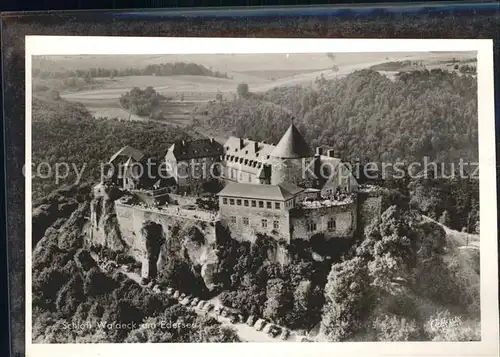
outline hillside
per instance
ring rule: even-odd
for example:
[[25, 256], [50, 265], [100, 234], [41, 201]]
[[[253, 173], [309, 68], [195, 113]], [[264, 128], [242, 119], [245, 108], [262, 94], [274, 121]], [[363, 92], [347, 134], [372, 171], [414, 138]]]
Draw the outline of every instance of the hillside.
[[[333, 147], [338, 155], [348, 160], [358, 158], [362, 161], [385, 161], [394, 162], [398, 159], [413, 161], [428, 156], [430, 161], [457, 162], [461, 158], [466, 162], [476, 162], [478, 157], [477, 98], [477, 85], [474, 77], [438, 70], [413, 72], [401, 75], [394, 81], [374, 71], [360, 70], [342, 78], [331, 80], [319, 78], [314, 87], [304, 86], [291, 86], [275, 88], [249, 100], [228, 101], [204, 106], [201, 110], [208, 112], [211, 125], [224, 131], [234, 128], [242, 136], [276, 143], [289, 123], [281, 112], [291, 111], [295, 117], [294, 121], [311, 146], [325, 145]], [[268, 107], [268, 101], [277, 104], [276, 113], [269, 113], [258, 106]]]
[[[157, 158], [164, 154], [173, 141], [188, 138], [188, 134], [176, 127], [153, 122], [123, 121], [111, 119], [95, 118], [80, 104], [72, 103], [59, 99], [37, 97], [33, 99], [32, 132], [32, 161], [34, 165], [33, 192], [33, 200], [37, 200], [47, 195], [55, 189], [65, 185], [99, 180], [101, 173], [101, 165], [107, 162], [114, 153], [127, 144]], [[67, 177], [60, 178], [58, 182], [54, 176], [56, 164], [69, 166]], [[53, 173], [49, 177], [49, 170]], [[63, 167], [61, 172], [65, 173]]]
[[339, 263], [333, 264], [325, 288], [325, 304], [323, 310], [321, 336], [327, 340], [340, 341], [473, 341], [480, 340], [479, 257], [478, 251], [458, 249], [439, 225], [393, 205], [366, 230], [363, 239], [356, 247], [355, 254]]
[[[175, 300], [164, 294], [157, 294], [127, 278], [123, 273], [108, 274], [94, 259], [92, 248], [84, 244], [86, 232], [86, 217], [89, 213], [90, 186], [75, 186], [68, 190], [61, 190], [51, 195], [50, 200], [61, 204], [70, 203], [73, 208], [57, 214], [57, 220], [49, 221], [47, 226], [38, 232], [43, 235], [38, 244], [33, 247], [32, 271], [33, 291], [33, 327], [32, 340], [36, 343], [110, 343], [127, 342], [131, 343], [148, 342], [238, 342], [239, 338], [232, 329], [222, 325], [216, 319], [206, 316], [200, 316], [182, 306]], [[100, 258], [112, 256], [122, 262], [131, 262], [127, 257], [102, 249], [97, 252]], [[166, 326], [167, 322], [190, 327], [178, 328]]]

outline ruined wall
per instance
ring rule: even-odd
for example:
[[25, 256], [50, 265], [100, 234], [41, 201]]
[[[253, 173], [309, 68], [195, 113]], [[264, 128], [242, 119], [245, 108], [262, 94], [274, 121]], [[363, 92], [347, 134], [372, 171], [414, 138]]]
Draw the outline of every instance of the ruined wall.
[[174, 227], [196, 227], [204, 236], [208, 244], [215, 243], [215, 224], [201, 221], [187, 217], [170, 215], [151, 209], [142, 207], [125, 205], [119, 202], [115, 202], [115, 209], [120, 231], [123, 239], [126, 243], [130, 250], [130, 255], [139, 260], [143, 258], [145, 253], [145, 243], [142, 235], [141, 230], [145, 222], [150, 221], [161, 225], [162, 227], [165, 239], [167, 240], [171, 237], [171, 233]]
[[[294, 213], [291, 221], [292, 229], [292, 239], [300, 239], [309, 240], [314, 234], [323, 233], [327, 238], [348, 237], [352, 237], [357, 227], [357, 221], [356, 202], [337, 206], [314, 208], [300, 208]], [[313, 222], [317, 225], [315, 231], [309, 231], [308, 226]], [[335, 222], [334, 226], [330, 229], [328, 223], [331, 219]]]
[[[282, 209], [251, 207], [223, 204], [221, 198], [220, 203], [220, 211], [221, 223], [230, 229], [232, 235], [235, 239], [255, 242], [257, 232], [258, 233], [266, 234], [274, 237], [278, 240], [282, 239], [288, 242], [290, 241], [289, 214], [287, 210]], [[267, 227], [263, 227], [263, 220], [267, 221]], [[272, 202], [272, 207], [274, 207], [275, 202]], [[283, 207], [283, 202], [280, 202], [281, 207]], [[274, 225], [277, 221], [277, 226]]]

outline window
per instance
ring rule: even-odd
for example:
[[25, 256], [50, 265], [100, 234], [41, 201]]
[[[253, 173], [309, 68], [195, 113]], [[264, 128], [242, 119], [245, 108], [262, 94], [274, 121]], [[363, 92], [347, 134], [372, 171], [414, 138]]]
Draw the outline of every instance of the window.
[[307, 224], [307, 230], [308, 232], [312, 232], [316, 231], [317, 227], [316, 223], [313, 221], [309, 221]]
[[264, 202], [263, 201], [259, 201], [259, 208], [264, 208]]
[[280, 209], [280, 203], [276, 202], [275, 205], [275, 209]]
[[267, 208], [270, 209], [272, 208], [272, 203], [270, 202], [266, 202], [267, 204]]
[[252, 207], [256, 207], [256, 202], [257, 201], [253, 200], [251, 202]]
[[227, 204], [228, 202], [227, 198], [223, 198], [223, 204]]
[[273, 224], [273, 228], [275, 229], [279, 229], [279, 221], [274, 221]]
[[267, 219], [262, 219], [262, 226], [263, 228], [267, 228]]
[[235, 203], [234, 199], [230, 199], [229, 203], [230, 201], [230, 205], [234, 205]]
[[230, 217], [231, 223], [235, 224], [236, 222], [236, 217], [234, 216], [232, 216]]
[[247, 217], [243, 217], [243, 224], [245, 225], [249, 225], [249, 218]]
[[335, 218], [330, 218], [328, 222], [328, 230], [330, 231], [334, 231], [336, 228], [336, 223], [334, 219]]
[[236, 201], [238, 206], [241, 206], [242, 204], [242, 200], [241, 199], [237, 199], [237, 201]]
[[248, 200], [244, 200], [244, 206], [248, 207], [249, 205], [249, 201]]

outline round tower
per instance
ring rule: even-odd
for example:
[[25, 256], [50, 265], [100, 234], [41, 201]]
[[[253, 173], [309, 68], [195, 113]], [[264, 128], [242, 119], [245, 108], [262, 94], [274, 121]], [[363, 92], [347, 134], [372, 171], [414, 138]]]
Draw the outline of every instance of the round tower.
[[275, 185], [284, 182], [288, 182], [297, 184], [307, 178], [302, 177], [304, 172], [312, 159], [313, 154], [310, 148], [294, 124], [292, 123], [270, 155], [269, 163], [272, 167], [271, 180], [271, 184]]

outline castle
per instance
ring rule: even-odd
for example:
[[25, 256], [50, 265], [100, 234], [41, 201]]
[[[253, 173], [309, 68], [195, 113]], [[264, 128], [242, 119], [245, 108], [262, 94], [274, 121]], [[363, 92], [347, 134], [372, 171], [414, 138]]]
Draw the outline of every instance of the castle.
[[[145, 246], [142, 237], [142, 227], [147, 220], [162, 225], [166, 240], [174, 222], [186, 224], [202, 231], [209, 243], [216, 241], [215, 226], [221, 225], [227, 228], [234, 239], [254, 241], [259, 233], [274, 237], [283, 247], [296, 239], [309, 240], [316, 235], [328, 239], [350, 239], [359, 227], [360, 214], [369, 222], [369, 216], [380, 214], [381, 209], [378, 195], [360, 195], [361, 191], [357, 181], [345, 163], [330, 148], [318, 147], [313, 152], [293, 122], [276, 145], [243, 138], [231, 137], [222, 145], [213, 139], [202, 139], [190, 141], [179, 141], [171, 145], [164, 157], [163, 166], [155, 172], [159, 175], [152, 178], [138, 175], [135, 168], [145, 162], [145, 156], [138, 150], [128, 147], [123, 148], [110, 159], [109, 165], [115, 169], [121, 162], [121, 170], [113, 169], [106, 183], [117, 187], [127, 194], [113, 202], [122, 239], [136, 258], [144, 257]], [[105, 241], [103, 233], [98, 231], [101, 209], [93, 205], [91, 211], [92, 232]], [[103, 182], [95, 187], [94, 194], [99, 195], [103, 187]], [[205, 191], [212, 191], [212, 195], [201, 193]]]

